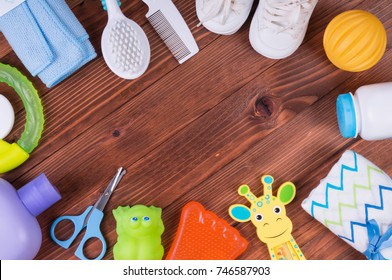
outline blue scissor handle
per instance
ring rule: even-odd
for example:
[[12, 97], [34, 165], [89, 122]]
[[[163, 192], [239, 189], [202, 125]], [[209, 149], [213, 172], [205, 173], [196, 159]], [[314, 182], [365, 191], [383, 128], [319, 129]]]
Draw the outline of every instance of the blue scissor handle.
[[[97, 260], [102, 259], [106, 251], [107, 246], [104, 238], [100, 230], [100, 225], [103, 218], [103, 212], [97, 209], [90, 205], [81, 215], [77, 216], [62, 216], [56, 219], [53, 223], [51, 227], [50, 232], [51, 237], [57, 244], [66, 249], [69, 248], [72, 243], [76, 238], [79, 233], [83, 230], [86, 217], [90, 214], [87, 224], [86, 232], [79, 245], [75, 253], [77, 257], [84, 260], [88, 260], [83, 251], [85, 244], [88, 240], [92, 238], [96, 238], [100, 240], [102, 244], [102, 252], [94, 259]], [[72, 235], [69, 239], [65, 240], [59, 240], [55, 235], [55, 228], [60, 222], [66, 220], [70, 220], [74, 225], [74, 231]]]
[[83, 251], [85, 244], [88, 240], [92, 238], [96, 238], [100, 240], [102, 244], [102, 250], [99, 255], [95, 258], [92, 260], [98, 260], [102, 259], [106, 251], [106, 243], [100, 229], [100, 225], [103, 218], [103, 212], [95, 208], [92, 211], [91, 215], [87, 224], [87, 227], [86, 232], [77, 249], [75, 253], [75, 255], [79, 258], [83, 260], [91, 260], [85, 256]]
[[[57, 244], [66, 249], [69, 248], [72, 243], [76, 238], [79, 233], [81, 232], [84, 227], [84, 222], [86, 217], [89, 213], [92, 210], [90, 209], [94, 206], [89, 206], [81, 215], [77, 216], [62, 216], [56, 219], [53, 223], [51, 227], [50, 232], [51, 237]], [[72, 235], [69, 239], [65, 240], [59, 240], [55, 235], [55, 229], [58, 224], [62, 221], [65, 221], [63, 220], [68, 220], [72, 222], [74, 225], [74, 231]]]

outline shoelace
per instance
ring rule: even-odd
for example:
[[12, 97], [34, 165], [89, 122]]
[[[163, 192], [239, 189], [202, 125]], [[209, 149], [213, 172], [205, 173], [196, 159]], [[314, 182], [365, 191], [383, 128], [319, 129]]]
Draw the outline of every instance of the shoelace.
[[265, 10], [261, 13], [260, 20], [260, 29], [265, 28], [270, 28], [274, 30], [279, 33], [284, 32], [288, 33], [295, 38], [301, 34], [305, 27], [308, 19], [315, 5], [308, 0], [265, 0]]
[[246, 1], [240, 0], [204, 0], [203, 3], [203, 11], [206, 15], [197, 26], [200, 26], [202, 23], [210, 20], [221, 14], [223, 14], [223, 18], [222, 19], [221, 24], [225, 24], [230, 13], [233, 12], [239, 14], [244, 7]]

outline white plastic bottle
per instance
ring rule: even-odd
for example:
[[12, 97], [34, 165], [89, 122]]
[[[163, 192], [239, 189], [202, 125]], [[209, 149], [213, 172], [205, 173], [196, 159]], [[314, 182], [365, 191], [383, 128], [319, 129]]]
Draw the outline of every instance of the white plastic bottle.
[[360, 87], [355, 93], [355, 96], [351, 93], [342, 94], [338, 96], [336, 104], [338, 124], [342, 136], [346, 138], [354, 138], [359, 135], [366, 140], [378, 140], [392, 138], [392, 82], [387, 83], [373, 84]]

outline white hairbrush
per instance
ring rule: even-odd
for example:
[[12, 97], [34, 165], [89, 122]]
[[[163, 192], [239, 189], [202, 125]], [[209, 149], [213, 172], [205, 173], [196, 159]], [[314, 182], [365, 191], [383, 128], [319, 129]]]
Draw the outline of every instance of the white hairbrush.
[[124, 16], [116, 0], [102, 0], [103, 6], [107, 8], [108, 14], [108, 22], [102, 34], [101, 45], [103, 56], [108, 67], [118, 76], [125, 79], [135, 79], [139, 77], [147, 70], [150, 60], [150, 47], [148, 39], [144, 31], [138, 24]]

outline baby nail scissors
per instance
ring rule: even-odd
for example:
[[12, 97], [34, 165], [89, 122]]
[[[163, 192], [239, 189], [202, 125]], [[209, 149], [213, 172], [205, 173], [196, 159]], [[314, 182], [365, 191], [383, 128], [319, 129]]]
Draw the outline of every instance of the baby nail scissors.
[[[80, 216], [62, 216], [56, 219], [51, 226], [50, 233], [51, 237], [57, 244], [66, 249], [69, 248], [72, 243], [83, 229], [86, 227], [86, 231], [84, 236], [74, 254], [80, 259], [85, 260], [90, 260], [84, 254], [83, 250], [87, 241], [92, 238], [96, 238], [100, 240], [102, 244], [102, 252], [93, 260], [98, 260], [102, 259], [106, 251], [106, 243], [100, 229], [100, 225], [104, 215], [103, 210], [107, 203], [111, 195], [119, 183], [121, 179], [126, 172], [122, 167], [118, 169], [116, 176], [111, 181], [104, 192], [97, 201], [94, 206], [89, 206]], [[65, 220], [71, 221], [74, 225], [74, 231], [71, 237], [66, 240], [59, 240], [55, 235], [55, 229], [58, 224]]]

